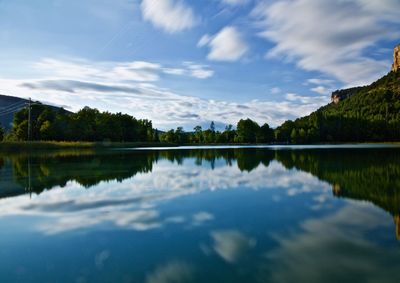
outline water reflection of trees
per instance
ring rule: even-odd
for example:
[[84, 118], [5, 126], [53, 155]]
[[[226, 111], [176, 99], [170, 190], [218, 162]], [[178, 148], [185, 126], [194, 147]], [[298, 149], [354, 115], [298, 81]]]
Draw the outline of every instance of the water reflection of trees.
[[241, 149], [203, 149], [199, 150], [176, 150], [154, 151], [133, 151], [95, 152], [91, 151], [81, 152], [64, 152], [45, 154], [4, 156], [0, 161], [0, 165], [4, 164], [4, 159], [9, 161], [7, 166], [3, 166], [2, 170], [12, 171], [13, 181], [17, 186], [14, 192], [0, 190], [0, 198], [27, 193], [40, 193], [58, 186], [63, 187], [70, 181], [74, 181], [86, 188], [90, 188], [104, 181], [121, 181], [132, 177], [139, 173], [151, 172], [154, 163], [164, 159], [182, 165], [184, 160], [190, 158], [195, 159], [195, 164], [200, 165], [207, 162], [213, 170], [217, 160], [223, 160], [227, 165], [232, 166], [236, 160], [238, 168], [243, 171], [251, 171], [261, 163], [267, 167], [275, 155], [272, 150], [250, 149], [245, 151]]
[[[153, 164], [162, 160], [166, 160], [179, 164], [184, 164], [185, 159], [194, 159], [194, 163], [200, 166], [207, 163], [213, 170], [218, 162], [224, 162], [228, 166], [236, 166], [242, 171], [251, 171], [262, 164], [267, 168], [271, 161], [275, 159], [288, 169], [295, 169], [310, 173], [318, 178], [331, 184], [333, 194], [337, 197], [341, 197], [369, 201], [382, 208], [392, 214], [400, 232], [400, 150], [387, 148], [375, 149], [328, 149], [292, 150], [274, 150], [260, 148], [244, 149], [236, 149], [194, 149], [150, 151], [98, 152], [89, 151], [77, 152], [64, 152], [29, 155], [6, 156], [0, 157], [0, 175], [3, 179], [0, 191], [0, 197], [23, 194], [28, 191], [38, 193], [59, 186], [63, 187], [70, 181], [74, 181], [87, 188], [91, 187], [103, 181], [121, 181], [141, 173], [152, 171]], [[8, 175], [3, 172], [11, 172], [12, 180], [6, 180]], [[12, 190], [3, 187], [11, 188], [10, 183], [18, 185]]]
[[276, 151], [276, 159], [282, 163], [286, 168], [293, 168], [310, 173], [322, 180], [328, 182], [332, 185], [332, 192], [334, 196], [359, 200], [368, 201], [382, 208], [393, 216], [396, 227], [396, 235], [400, 240], [400, 222], [399, 218], [400, 212], [400, 149], [381, 148], [379, 149], [345, 149], [337, 150], [306, 150]]
[[100, 153], [98, 154], [68, 155], [54, 156], [25, 156], [12, 159], [12, 165], [14, 180], [28, 191], [39, 193], [57, 186], [63, 187], [70, 181], [74, 181], [87, 188], [89, 188], [103, 181], [111, 181], [115, 180], [120, 182], [133, 176], [138, 173], [151, 172], [155, 156], [148, 154], [135, 154], [134, 156], [121, 153], [109, 154], [111, 153]]

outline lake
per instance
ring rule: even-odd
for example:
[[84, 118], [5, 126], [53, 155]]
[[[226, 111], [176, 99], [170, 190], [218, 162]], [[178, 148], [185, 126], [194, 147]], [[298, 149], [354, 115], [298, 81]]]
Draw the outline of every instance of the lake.
[[142, 282], [151, 283], [186, 282], [400, 282], [400, 148], [388, 145], [351, 145], [347, 146], [250, 147], [186, 148], [95, 151], [61, 151], [0, 155], [0, 282]]

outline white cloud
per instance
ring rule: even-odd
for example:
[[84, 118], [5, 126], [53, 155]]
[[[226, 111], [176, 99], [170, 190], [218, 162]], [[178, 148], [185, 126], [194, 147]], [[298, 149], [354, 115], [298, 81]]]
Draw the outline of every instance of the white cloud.
[[268, 57], [283, 56], [295, 62], [297, 66], [305, 70], [322, 72], [335, 78], [349, 85], [357, 85], [369, 83], [389, 71], [390, 67], [390, 62], [373, 59], [365, 55], [365, 49], [382, 40], [397, 39], [400, 35], [398, 11], [400, 10], [400, 2], [393, 0], [372, 1], [362, 0], [347, 1], [337, 0], [283, 0], [270, 4], [265, 1], [254, 9], [253, 15], [258, 16], [263, 30], [259, 35], [275, 43], [275, 47], [268, 51]]
[[162, 67], [158, 64], [146, 62], [137, 61], [133, 62], [118, 64], [112, 69], [110, 75], [114, 76], [121, 80], [147, 81], [150, 82], [159, 80], [158, 70]]
[[322, 95], [323, 94], [327, 94], [331, 93], [331, 90], [326, 88], [327, 87], [321, 86], [318, 86], [311, 88], [311, 91], [315, 92]]
[[332, 80], [316, 78], [311, 78], [313, 79], [309, 79], [308, 78], [307, 83], [317, 85], [327, 85], [329, 86], [333, 84], [335, 82]]
[[312, 87], [310, 90], [319, 94], [324, 95], [330, 94], [334, 89], [334, 80], [315, 78], [311, 78], [313, 79], [308, 79], [305, 85], [310, 85], [308, 84], [315, 85], [315, 87]]
[[199, 79], [206, 79], [211, 77], [214, 75], [214, 71], [208, 67], [210, 66], [198, 64], [191, 62], [184, 62], [183, 64], [183, 68], [163, 68], [162, 71], [167, 74], [174, 75], [183, 75]]
[[209, 60], [220, 61], [237, 61], [248, 51], [248, 47], [241, 34], [236, 28], [231, 26], [227, 26], [220, 31], [215, 35], [211, 37], [209, 35], [205, 35], [198, 41], [198, 47], [207, 46], [211, 49], [207, 57]]
[[211, 41], [212, 37], [210, 35], [206, 34], [204, 35], [200, 38], [200, 39], [197, 44], [197, 47], [201, 47], [205, 46]]
[[162, 74], [192, 77], [202, 79], [212, 76], [214, 72], [207, 66], [190, 62], [185, 62], [178, 68], [147, 62], [115, 62], [93, 63], [86, 61], [71, 61], [65, 62], [52, 59], [46, 59], [34, 65], [34, 70], [40, 75], [41, 79], [26, 79], [22, 80], [4, 79], [0, 80], [0, 92], [7, 94], [26, 98], [27, 94], [34, 99], [55, 105], [67, 105], [71, 111], [76, 111], [85, 106], [95, 107], [102, 111], [121, 112], [127, 113], [139, 118], [151, 119], [155, 127], [165, 130], [174, 127], [183, 126], [188, 130], [199, 124], [209, 124], [211, 120], [221, 124], [236, 124], [239, 119], [247, 117], [256, 120], [259, 124], [267, 123], [272, 126], [277, 126], [288, 119], [293, 119], [310, 113], [324, 104], [330, 102], [328, 98], [313, 97], [298, 99], [289, 98], [280, 101], [252, 100], [240, 103], [233, 101], [203, 99], [185, 94], [178, 93], [173, 90], [163, 88], [157, 85]]
[[164, 73], [174, 75], [183, 75], [185, 74], [185, 70], [180, 68], [164, 68], [163, 71]]
[[211, 237], [213, 238], [214, 242], [214, 251], [224, 260], [229, 263], [234, 263], [238, 261], [245, 253], [256, 245], [256, 240], [247, 236], [240, 232], [235, 230], [219, 230], [211, 233]]
[[142, 14], [144, 19], [151, 22], [155, 27], [160, 28], [169, 33], [174, 33], [188, 29], [195, 25], [196, 21], [193, 10], [189, 6], [185, 4], [183, 0], [142, 0], [141, 7]]
[[326, 97], [324, 96], [317, 96], [319, 97], [311, 96], [303, 96], [293, 93], [287, 93], [285, 96], [288, 101], [292, 101], [293, 102], [297, 101], [304, 104], [313, 104], [311, 103], [322, 105], [326, 104]]
[[63, 61], [49, 58], [45, 58], [33, 64], [34, 69], [40, 73], [46, 75], [50, 75], [60, 77], [64, 79], [87, 80], [101, 80], [105, 82], [136, 81], [141, 82], [154, 82], [159, 80], [161, 73], [172, 75], [183, 75], [201, 79], [212, 77], [215, 72], [206, 65], [197, 64], [193, 62], [184, 62], [181, 67], [176, 67], [162, 66], [161, 64], [144, 61], [116, 62], [100, 62], [96, 63], [80, 60]]
[[248, 0], [221, 0], [221, 2], [225, 4], [234, 6], [247, 4], [250, 1]]
[[209, 69], [209, 67], [208, 66], [192, 63], [190, 63], [192, 62], [184, 64], [187, 66], [189, 73], [190, 76], [200, 79], [205, 79], [213, 76], [214, 72], [213, 70]]

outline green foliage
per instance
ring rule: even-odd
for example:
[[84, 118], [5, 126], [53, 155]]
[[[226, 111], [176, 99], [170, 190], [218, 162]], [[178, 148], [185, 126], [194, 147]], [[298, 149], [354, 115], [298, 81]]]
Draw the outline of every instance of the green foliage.
[[259, 132], [260, 128], [258, 124], [250, 119], [244, 119], [246, 120], [241, 119], [238, 123], [237, 125], [237, 129], [235, 141], [239, 142], [240, 143], [255, 143], [256, 141], [257, 133]]
[[245, 120], [240, 120], [237, 125], [237, 129], [235, 131], [232, 125], [227, 125], [224, 131], [220, 132], [215, 129], [215, 123], [211, 122], [209, 129], [205, 130], [199, 125], [193, 128], [193, 132], [184, 132], [180, 126], [175, 130], [172, 129], [160, 135], [160, 141], [181, 144], [221, 144], [244, 143], [272, 143], [274, 140], [274, 133], [267, 123], [260, 127], [256, 122], [250, 119]]
[[[70, 113], [62, 109], [55, 111], [51, 107], [39, 104], [31, 105], [31, 140], [54, 141], [101, 141], [124, 142], [149, 142], [158, 141], [158, 135], [152, 127], [152, 122], [148, 120], [138, 120], [131, 116], [126, 114], [118, 113], [101, 112], [96, 109], [86, 107], [75, 113]], [[23, 109], [14, 114], [14, 122], [12, 130], [12, 137], [19, 141], [24, 141], [28, 139], [28, 109]]]
[[257, 143], [270, 143], [274, 141], [274, 133], [273, 128], [272, 130], [266, 122], [263, 126], [261, 126], [256, 134], [256, 139]]
[[391, 141], [400, 141], [400, 72], [390, 72], [390, 73], [374, 83], [368, 86], [360, 87], [337, 91], [332, 94], [345, 99], [336, 104], [332, 103], [319, 109], [308, 116], [293, 121], [287, 121], [275, 130], [275, 137], [278, 142], [306, 143], [325, 142], [368, 142]]

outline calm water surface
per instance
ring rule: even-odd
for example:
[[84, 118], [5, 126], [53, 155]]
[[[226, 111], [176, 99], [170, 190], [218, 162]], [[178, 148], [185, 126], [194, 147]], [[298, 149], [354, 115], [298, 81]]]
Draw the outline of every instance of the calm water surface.
[[400, 147], [376, 146], [325, 147], [221, 148], [150, 150], [128, 150], [97, 153], [89, 151], [4, 155], [0, 157], [0, 282], [145, 282], [149, 283], [190, 282], [400, 282], [400, 187]]

